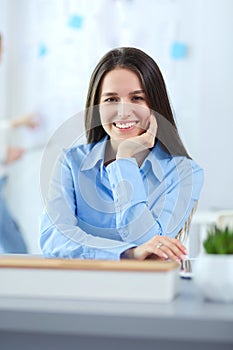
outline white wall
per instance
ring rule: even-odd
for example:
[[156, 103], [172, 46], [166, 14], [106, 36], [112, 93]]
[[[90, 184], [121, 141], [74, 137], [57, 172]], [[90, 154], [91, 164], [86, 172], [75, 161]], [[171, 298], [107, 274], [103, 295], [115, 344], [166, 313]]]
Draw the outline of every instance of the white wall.
[[7, 95], [6, 97], [7, 75], [7, 66], [6, 62], [7, 56], [6, 44], [4, 40], [7, 35], [8, 31], [8, 4], [7, 0], [0, 0], [0, 32], [3, 38], [2, 47], [3, 51], [2, 56], [2, 62], [0, 65], [0, 118], [2, 119], [6, 117], [6, 113], [7, 113], [6, 108], [7, 100], [6, 102]]
[[199, 43], [198, 48], [199, 53], [198, 56], [198, 117], [197, 121], [198, 125], [198, 158], [205, 170], [205, 183], [200, 205], [205, 208], [233, 208], [233, 155], [232, 157], [233, 143], [232, 131], [233, 129], [233, 100], [232, 96], [233, 86], [233, 23], [232, 19], [233, 13], [233, 1], [229, 0], [217, 1], [206, 0], [204, 1], [199, 1], [199, 10], [198, 39]]
[[[191, 154], [205, 170], [205, 182], [199, 209], [233, 207], [232, 179], [233, 171], [231, 151], [233, 142], [231, 138], [233, 101], [231, 97], [233, 78], [232, 56], [233, 52], [233, 26], [232, 22], [233, 0], [172, 0], [155, 1], [131, 0], [93, 0], [91, 8], [86, 0], [18, 0], [0, 0], [0, 22], [6, 32], [7, 46], [7, 64], [0, 69], [5, 71], [0, 83], [0, 109], [6, 116], [10, 117], [33, 110], [39, 111], [42, 116], [41, 126], [34, 134], [24, 131], [13, 137], [13, 142], [19, 142], [28, 147], [42, 144], [62, 122], [83, 108], [85, 95], [90, 72], [101, 55], [111, 48], [117, 46], [132, 45], [144, 49], [157, 60], [165, 77], [175, 110], [178, 123], [185, 142]], [[38, 240], [39, 236], [38, 226], [42, 205], [40, 195], [40, 162], [43, 152], [42, 148], [27, 153], [24, 159], [12, 167], [12, 175], [8, 190], [11, 207], [20, 222], [31, 252], [39, 252]], [[187, 47], [187, 55], [179, 60], [174, 59], [170, 52], [173, 42], [183, 42]], [[84, 20], [80, 28], [67, 26], [68, 20], [74, 14], [78, 15]], [[47, 48], [47, 52], [41, 52], [42, 43]], [[8, 17], [2, 14], [8, 11]]]

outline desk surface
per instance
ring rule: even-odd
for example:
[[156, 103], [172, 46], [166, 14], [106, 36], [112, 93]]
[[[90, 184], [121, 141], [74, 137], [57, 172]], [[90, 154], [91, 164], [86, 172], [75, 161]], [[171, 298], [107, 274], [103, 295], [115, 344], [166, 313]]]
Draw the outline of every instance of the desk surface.
[[0, 333], [14, 331], [18, 332], [56, 334], [96, 336], [119, 337], [128, 337], [144, 339], [182, 339], [186, 341], [196, 340], [233, 344], [233, 304], [223, 304], [204, 301], [198, 292], [192, 280], [180, 280], [181, 294], [168, 304], [152, 303], [105, 302], [67, 300], [8, 298], [0, 298]]

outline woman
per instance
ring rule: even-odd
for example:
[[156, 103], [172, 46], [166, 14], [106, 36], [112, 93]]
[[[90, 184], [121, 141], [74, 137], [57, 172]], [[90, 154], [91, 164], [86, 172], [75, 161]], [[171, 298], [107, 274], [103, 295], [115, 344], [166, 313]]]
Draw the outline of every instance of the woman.
[[148, 259], [170, 259], [181, 262], [187, 252], [185, 246], [175, 237], [185, 224], [199, 197], [203, 181], [203, 171], [189, 156], [179, 136], [171, 108], [162, 74], [153, 59], [141, 50], [134, 48], [118, 48], [110, 51], [102, 58], [95, 68], [90, 81], [86, 104], [85, 121], [87, 144], [73, 147], [65, 151], [56, 165], [41, 225], [41, 247], [45, 256], [59, 257], [101, 259], [114, 259], [129, 258], [141, 260]]
[[0, 120], [0, 254], [11, 253], [22, 253], [24, 254], [28, 252], [27, 246], [22, 234], [20, 228], [18, 224], [14, 218], [8, 206], [5, 196], [5, 188], [8, 178], [8, 166], [14, 162], [18, 160], [23, 156], [25, 151], [22, 147], [10, 146], [7, 141], [7, 137], [11, 130], [22, 127], [34, 128], [37, 124], [34, 120], [34, 115], [26, 115], [10, 120]]

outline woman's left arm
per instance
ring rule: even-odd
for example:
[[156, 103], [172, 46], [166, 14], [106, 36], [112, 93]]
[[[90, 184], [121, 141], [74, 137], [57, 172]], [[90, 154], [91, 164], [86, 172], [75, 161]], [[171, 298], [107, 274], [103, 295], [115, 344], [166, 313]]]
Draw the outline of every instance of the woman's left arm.
[[184, 225], [199, 197], [203, 182], [203, 170], [193, 161], [184, 157], [174, 157], [171, 161], [174, 163], [170, 170], [165, 176], [162, 181], [154, 186], [150, 186], [151, 190], [147, 193], [140, 170], [134, 158], [123, 159], [119, 159], [110, 164], [107, 168], [109, 180], [112, 188], [114, 199], [116, 214], [116, 223], [118, 231], [125, 242], [141, 245], [148, 241], [156, 235], [174, 237]]

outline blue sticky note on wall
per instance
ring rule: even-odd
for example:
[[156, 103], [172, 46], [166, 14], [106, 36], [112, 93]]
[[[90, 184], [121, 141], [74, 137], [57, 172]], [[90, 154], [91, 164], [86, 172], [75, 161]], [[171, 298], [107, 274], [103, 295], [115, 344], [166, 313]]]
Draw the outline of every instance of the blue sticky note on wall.
[[77, 15], [72, 15], [68, 20], [68, 26], [73, 29], [80, 29], [83, 25], [83, 18], [84, 20], [83, 16]]
[[43, 43], [40, 43], [38, 49], [38, 55], [39, 57], [43, 57], [47, 55], [48, 51], [48, 50], [47, 46]]
[[187, 49], [188, 49], [186, 44], [181, 42], [173, 42], [171, 49], [171, 58], [176, 59], [184, 59], [187, 55]]

